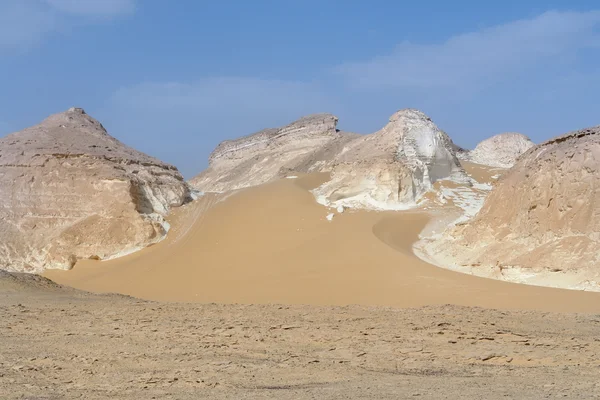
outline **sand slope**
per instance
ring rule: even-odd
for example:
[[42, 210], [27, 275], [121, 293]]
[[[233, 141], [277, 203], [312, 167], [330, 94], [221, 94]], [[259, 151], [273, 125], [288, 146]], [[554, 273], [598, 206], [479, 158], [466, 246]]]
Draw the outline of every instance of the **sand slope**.
[[339, 214], [330, 223], [325, 218], [329, 211], [316, 203], [308, 189], [315, 187], [328, 176], [320, 174], [294, 179], [285, 179], [254, 188], [245, 189], [226, 198], [221, 195], [209, 195], [177, 211], [171, 220], [172, 229], [167, 240], [137, 253], [115, 260], [99, 262], [90, 260], [78, 263], [72, 271], [47, 271], [46, 276], [60, 283], [95, 292], [118, 292], [146, 299], [170, 301], [234, 303], [273, 303], [335, 305], [355, 304], [397, 306], [405, 307], [438, 304], [476, 305], [485, 307], [571, 311], [600, 311], [600, 294], [596, 294], [520, 285], [474, 277], [438, 268], [420, 260], [413, 255], [411, 247], [428, 220], [427, 214], [358, 211]]

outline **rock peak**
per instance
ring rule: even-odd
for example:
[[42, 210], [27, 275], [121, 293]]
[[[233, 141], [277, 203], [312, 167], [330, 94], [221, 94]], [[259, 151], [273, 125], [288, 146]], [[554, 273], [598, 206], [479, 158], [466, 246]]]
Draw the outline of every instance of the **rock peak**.
[[43, 155], [50, 156], [58, 154], [81, 155], [92, 157], [109, 158], [126, 162], [153, 164], [170, 169], [175, 170], [176, 168], [126, 145], [110, 135], [101, 123], [80, 109], [73, 111], [69, 110], [51, 115], [39, 124], [11, 134], [0, 139], [0, 165], [16, 163], [26, 163], [33, 162], [35, 157]]
[[65, 111], [71, 113], [86, 114], [85, 110], [83, 108], [77, 107], [72, 107]]
[[383, 209], [396, 209], [414, 206], [426, 192], [432, 189], [435, 182], [444, 178], [467, 183], [468, 179], [455, 154], [455, 146], [446, 133], [439, 129], [425, 113], [415, 109], [404, 109], [393, 114], [388, 123], [380, 130], [374, 133], [362, 136], [349, 143], [337, 157], [332, 173], [332, 179], [314, 191], [319, 201], [324, 204]]
[[69, 123], [75, 123], [75, 125], [82, 123], [87, 124], [85, 123], [98, 127], [105, 132], [107, 132], [102, 125], [94, 118], [87, 114], [83, 108], [72, 107], [68, 109], [68, 110], [50, 115], [49, 117], [42, 121], [40, 125], [45, 126], [50, 126], [63, 125]]
[[417, 109], [413, 108], [405, 108], [407, 109], [402, 109], [394, 113], [389, 119], [390, 122], [394, 122], [403, 119], [417, 119], [427, 121], [431, 121], [431, 118], [423, 112]]

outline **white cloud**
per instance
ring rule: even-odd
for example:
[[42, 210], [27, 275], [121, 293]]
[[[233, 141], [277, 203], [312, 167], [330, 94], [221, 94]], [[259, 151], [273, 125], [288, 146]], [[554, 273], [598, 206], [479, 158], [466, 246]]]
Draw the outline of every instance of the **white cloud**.
[[560, 62], [577, 55], [578, 51], [598, 46], [600, 42], [600, 35], [597, 30], [600, 25], [600, 11], [580, 12], [558, 12], [550, 11], [531, 19], [520, 20], [474, 32], [454, 36], [440, 44], [414, 44], [404, 41], [390, 54], [364, 62], [346, 63], [336, 67], [335, 71], [341, 75], [352, 85], [366, 88], [399, 87], [423, 89], [444, 87], [453, 89], [462, 88], [482, 87], [489, 83], [496, 82], [512, 75], [547, 62]]
[[37, 44], [49, 34], [73, 25], [80, 25], [94, 22], [99, 18], [109, 18], [131, 13], [135, 10], [135, 0], [0, 0], [0, 50], [10, 50], [23, 51]]
[[112, 16], [131, 13], [135, 10], [135, 0], [45, 0], [48, 4], [58, 10], [66, 13], [91, 16]]

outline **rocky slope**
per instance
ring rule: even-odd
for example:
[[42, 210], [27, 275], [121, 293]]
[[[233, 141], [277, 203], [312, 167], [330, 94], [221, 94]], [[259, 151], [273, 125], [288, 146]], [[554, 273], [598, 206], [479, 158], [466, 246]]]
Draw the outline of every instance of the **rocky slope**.
[[330, 114], [317, 114], [307, 116], [281, 128], [266, 129], [251, 135], [220, 143], [210, 156], [208, 169], [190, 180], [190, 184], [200, 190], [207, 192], [220, 192], [258, 185], [295, 172], [307, 172], [320, 171], [344, 143], [355, 138], [356, 134], [341, 132], [336, 129], [338, 118]]
[[502, 176], [486, 200], [479, 214], [469, 223], [455, 227], [439, 238], [423, 246], [424, 250], [440, 264], [476, 274], [521, 282], [593, 290], [600, 290], [600, 174], [600, 126], [566, 134], [534, 147], [522, 156], [512, 169]]
[[479, 164], [501, 168], [509, 168], [513, 166], [520, 155], [524, 153], [535, 145], [527, 136], [519, 133], [503, 133], [491, 137], [479, 143], [474, 150], [462, 154], [461, 159], [467, 160]]
[[336, 158], [332, 171], [332, 179], [313, 192], [320, 201], [327, 204], [382, 209], [405, 208], [415, 204], [427, 191], [431, 190], [436, 181], [444, 179], [452, 179], [468, 184], [469, 181], [456, 156], [455, 146], [447, 134], [439, 129], [428, 116], [418, 110], [406, 109], [397, 112], [391, 116], [388, 124], [378, 132], [358, 138], [348, 143]]
[[176, 168], [126, 146], [109, 135], [101, 124], [77, 107], [51, 116], [40, 124], [0, 139], [0, 268], [12, 271], [39, 272], [49, 268], [70, 269], [79, 257], [104, 259], [135, 250], [163, 239], [168, 227], [163, 219], [171, 207], [180, 205], [190, 199], [190, 190]]
[[276, 178], [306, 172], [332, 172], [332, 180], [314, 191], [320, 202], [327, 204], [341, 204], [354, 207], [379, 208], [405, 208], [414, 204], [437, 180], [449, 178], [469, 182], [455, 154], [457, 148], [443, 131], [439, 130], [428, 116], [417, 110], [407, 109], [395, 113], [384, 128], [370, 135], [359, 135], [341, 132], [336, 129], [337, 118], [329, 114], [321, 114], [308, 116], [282, 128], [265, 130], [236, 140], [221, 143], [211, 155], [208, 169], [190, 181], [193, 186], [202, 191], [227, 191], [260, 184]]

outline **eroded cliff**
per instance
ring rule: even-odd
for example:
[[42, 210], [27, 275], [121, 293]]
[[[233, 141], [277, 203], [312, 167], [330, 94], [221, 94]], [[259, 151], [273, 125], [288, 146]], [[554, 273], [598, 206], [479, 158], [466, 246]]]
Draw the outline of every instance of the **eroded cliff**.
[[40, 124], [0, 139], [0, 267], [9, 271], [40, 272], [47, 268], [70, 269], [79, 258], [105, 259], [130, 252], [156, 242], [164, 237], [169, 226], [163, 219], [171, 207], [178, 206], [191, 199], [190, 189], [176, 168], [128, 147], [109, 135], [102, 125], [79, 108], [72, 108], [65, 112], [50, 116]]

